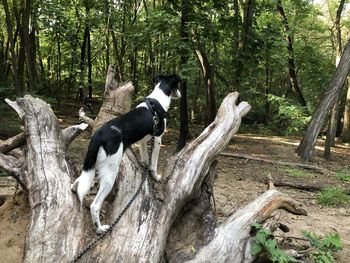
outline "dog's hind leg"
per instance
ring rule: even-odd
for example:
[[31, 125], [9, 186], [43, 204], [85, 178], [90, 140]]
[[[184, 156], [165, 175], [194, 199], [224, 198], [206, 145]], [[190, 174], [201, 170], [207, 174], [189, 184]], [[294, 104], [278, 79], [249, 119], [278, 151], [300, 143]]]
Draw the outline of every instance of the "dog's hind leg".
[[94, 182], [95, 174], [95, 169], [91, 169], [86, 171], [84, 169], [81, 174], [75, 181], [71, 186], [72, 191], [78, 192], [77, 193], [78, 197], [81, 204], [82, 205], [83, 200], [85, 196], [90, 190]]
[[123, 144], [121, 143], [118, 150], [115, 154], [109, 155], [107, 156], [104, 151], [98, 156], [96, 166], [97, 172], [100, 179], [100, 184], [98, 192], [93, 202], [90, 207], [91, 214], [93, 223], [95, 225], [97, 234], [101, 234], [109, 229], [109, 225], [101, 225], [99, 214], [104, 200], [112, 189], [117, 176], [123, 152]]

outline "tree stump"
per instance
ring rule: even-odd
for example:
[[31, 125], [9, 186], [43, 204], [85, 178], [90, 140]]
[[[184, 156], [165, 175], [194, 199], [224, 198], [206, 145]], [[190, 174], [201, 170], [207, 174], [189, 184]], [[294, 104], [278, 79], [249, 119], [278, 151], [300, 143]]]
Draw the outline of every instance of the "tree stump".
[[[253, 258], [249, 252], [251, 240], [249, 232], [251, 223], [264, 221], [275, 209], [282, 208], [297, 214], [305, 214], [304, 210], [295, 202], [276, 190], [269, 190], [253, 202], [228, 218], [226, 222], [217, 225], [211, 209], [210, 190], [213, 179], [213, 168], [216, 158], [229, 142], [240, 126], [241, 118], [249, 112], [250, 106], [246, 101], [235, 105], [239, 94], [235, 92], [228, 95], [223, 101], [213, 122], [194, 140], [168, 160], [163, 176], [162, 187], [157, 187], [164, 197], [161, 201], [157, 196], [152, 178], [147, 178], [143, 189], [115, 227], [108, 235], [82, 257], [81, 262], [161, 262], [165, 260], [172, 262], [209, 262], [213, 259], [217, 262], [252, 262]], [[87, 125], [74, 126], [61, 131], [57, 119], [48, 105], [44, 101], [28, 96], [9, 103], [15, 108], [24, 122], [27, 145], [21, 158], [17, 158], [4, 154], [0, 154], [0, 165], [11, 173], [16, 175], [27, 190], [32, 212], [25, 246], [24, 262], [71, 262], [91, 239], [93, 228], [88, 210], [80, 207], [77, 197], [69, 188], [77, 175], [72, 168], [66, 157], [67, 146], [73, 137]], [[109, 223], [115, 219], [133, 195], [138, 187], [144, 171], [140, 162], [131, 149], [127, 149], [123, 157], [118, 180], [118, 190], [114, 199], [109, 205], [103, 221]], [[176, 238], [175, 232], [183, 225], [190, 224], [194, 218], [198, 218], [201, 226], [193, 230], [196, 240], [193, 251], [186, 249], [184, 245], [191, 237], [186, 237], [186, 231], [182, 231], [181, 238]]]

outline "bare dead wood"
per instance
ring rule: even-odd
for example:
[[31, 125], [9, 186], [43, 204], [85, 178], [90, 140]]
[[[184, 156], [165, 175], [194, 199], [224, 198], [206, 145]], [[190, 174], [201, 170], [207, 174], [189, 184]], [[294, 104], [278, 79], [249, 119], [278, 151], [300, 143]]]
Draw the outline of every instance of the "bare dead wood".
[[186, 261], [187, 262], [210, 262], [214, 257], [216, 262], [251, 262], [255, 259], [250, 253], [250, 248], [252, 239], [249, 234], [252, 222], [262, 222], [268, 218], [276, 209], [284, 209], [291, 213], [298, 215], [307, 215], [306, 211], [294, 200], [276, 190], [269, 190], [246, 206], [235, 213], [224, 223], [217, 227], [214, 237], [211, 242], [197, 253], [193, 259]]
[[[12, 103], [21, 112], [26, 112], [22, 115], [27, 136], [27, 145], [25, 153], [26, 158], [21, 172], [23, 176], [23, 182], [29, 193], [29, 200], [32, 211], [28, 234], [26, 240], [25, 249], [24, 262], [37, 262], [38, 260], [44, 262], [61, 261], [62, 256], [58, 254], [67, 254], [68, 257], [72, 257], [75, 251], [71, 249], [75, 247], [82, 241], [77, 238], [84, 229], [84, 213], [76, 213], [75, 208], [79, 205], [76, 199], [71, 195], [70, 186], [72, 171], [65, 158], [65, 145], [63, 141], [63, 137], [59, 128], [57, 119], [51, 109], [46, 103], [39, 99], [35, 99], [28, 95], [23, 98], [20, 98]], [[64, 223], [69, 222], [74, 219], [74, 227], [69, 231], [65, 230], [70, 227]], [[65, 238], [61, 237], [64, 232]]]
[[0, 153], [0, 167], [2, 167], [10, 176], [14, 177], [19, 184], [20, 184], [23, 189], [23, 190], [27, 191], [27, 188], [24, 182], [23, 175], [21, 172], [21, 168], [23, 164], [23, 160], [22, 159], [18, 159], [12, 156], [3, 154], [4, 153]]
[[14, 149], [24, 145], [26, 141], [26, 136], [24, 132], [18, 134], [17, 135], [7, 139], [8, 140], [2, 141], [0, 141], [0, 152], [5, 154], [9, 152]]
[[283, 161], [273, 160], [257, 157], [252, 156], [250, 155], [238, 153], [233, 153], [223, 152], [219, 155], [229, 157], [238, 158], [256, 161], [266, 163], [275, 164], [279, 165], [296, 167], [309, 170], [312, 170], [323, 174], [334, 175], [335, 173], [331, 171], [321, 167], [313, 165], [302, 163], [285, 162]]
[[67, 128], [62, 131], [63, 140], [66, 147], [68, 147], [73, 140], [83, 131], [88, 127], [88, 124], [84, 123], [77, 125], [73, 125]]
[[[275, 180], [274, 183], [275, 186], [284, 186], [297, 189], [308, 191], [313, 191], [311, 192], [318, 191], [322, 191], [330, 187], [333, 187], [330, 185], [322, 185], [309, 183], [297, 182], [291, 182], [287, 181]], [[350, 195], [350, 189], [348, 188], [343, 188], [343, 189], [347, 195]]]

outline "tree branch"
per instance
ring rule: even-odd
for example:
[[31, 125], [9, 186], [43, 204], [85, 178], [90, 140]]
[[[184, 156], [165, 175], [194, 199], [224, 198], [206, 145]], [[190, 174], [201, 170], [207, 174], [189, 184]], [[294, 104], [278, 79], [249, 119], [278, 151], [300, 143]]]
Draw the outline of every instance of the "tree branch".
[[298, 163], [286, 162], [282, 161], [265, 159], [265, 158], [256, 157], [249, 155], [246, 154], [234, 153], [223, 152], [219, 155], [228, 157], [239, 158], [248, 160], [252, 160], [261, 162], [275, 164], [279, 165], [296, 167], [305, 169], [309, 170], [313, 170], [315, 171], [323, 174], [334, 175], [335, 173], [322, 167], [317, 166], [303, 163]]
[[231, 259], [234, 259], [234, 262], [252, 262], [254, 258], [250, 253], [251, 243], [252, 239], [249, 234], [251, 228], [251, 224], [255, 222], [264, 222], [276, 209], [283, 209], [297, 215], [307, 215], [307, 212], [302, 208], [300, 204], [295, 201], [284, 194], [273, 189], [267, 191], [254, 201], [238, 211], [229, 218], [216, 229], [214, 237], [211, 242], [196, 254], [192, 260], [186, 262], [207, 262], [207, 258], [214, 258], [218, 262], [226, 262]]
[[11, 151], [12, 150], [24, 145], [26, 141], [26, 136], [24, 132], [22, 132], [4, 141], [0, 141], [0, 152], [5, 154]]
[[73, 140], [83, 131], [89, 126], [89, 125], [85, 123], [81, 123], [83, 124], [75, 125], [68, 127], [62, 131], [63, 140], [66, 147], [68, 147]]

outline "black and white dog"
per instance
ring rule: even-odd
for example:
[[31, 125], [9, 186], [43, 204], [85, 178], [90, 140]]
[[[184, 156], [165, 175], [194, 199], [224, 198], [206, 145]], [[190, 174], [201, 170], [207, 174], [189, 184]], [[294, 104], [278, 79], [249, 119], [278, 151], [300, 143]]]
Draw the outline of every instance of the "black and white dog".
[[[159, 181], [161, 177], [157, 172], [158, 157], [161, 143], [161, 139], [166, 127], [165, 113], [168, 111], [172, 97], [178, 99], [181, 95], [176, 85], [181, 81], [179, 75], [174, 75], [164, 76], [160, 75], [154, 79], [155, 88], [145, 101], [129, 112], [106, 123], [96, 131], [91, 139], [85, 159], [82, 173], [71, 186], [71, 189], [76, 192], [81, 203], [88, 192], [89, 192], [94, 182], [96, 172], [99, 180], [99, 189], [95, 198], [90, 207], [93, 224], [97, 227], [96, 231], [99, 235], [108, 229], [110, 225], [101, 225], [99, 217], [100, 210], [103, 202], [112, 189], [118, 174], [119, 167], [124, 150], [134, 143], [139, 142], [141, 158], [143, 162], [148, 163], [147, 142], [154, 136], [154, 143], [150, 167], [154, 178]], [[157, 115], [159, 122], [154, 128], [154, 118]]]

